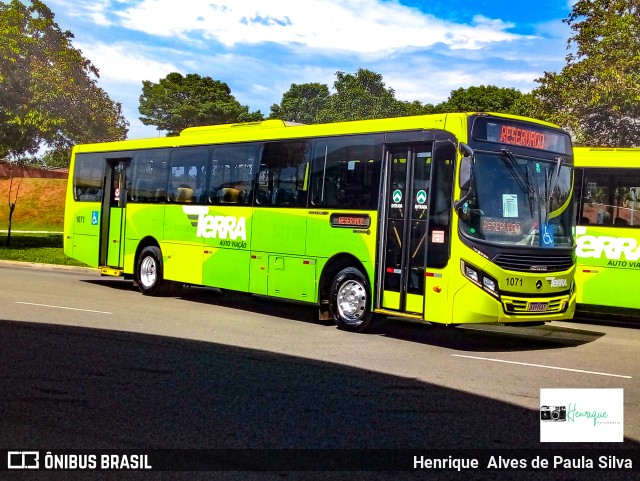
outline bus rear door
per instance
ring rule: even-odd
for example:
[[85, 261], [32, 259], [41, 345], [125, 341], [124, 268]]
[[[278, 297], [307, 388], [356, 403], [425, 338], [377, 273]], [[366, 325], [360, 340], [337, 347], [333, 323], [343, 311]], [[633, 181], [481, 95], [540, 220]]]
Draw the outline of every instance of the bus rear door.
[[126, 177], [127, 167], [132, 159], [128, 158], [117, 158], [115, 159], [107, 159], [104, 181], [104, 194], [102, 202], [102, 208], [100, 236], [100, 266], [118, 269], [123, 268], [124, 256], [124, 242], [126, 194]]

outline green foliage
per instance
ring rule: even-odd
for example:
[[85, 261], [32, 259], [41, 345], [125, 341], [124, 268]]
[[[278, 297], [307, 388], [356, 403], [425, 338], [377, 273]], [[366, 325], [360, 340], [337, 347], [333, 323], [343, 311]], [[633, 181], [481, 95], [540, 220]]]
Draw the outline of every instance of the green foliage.
[[31, 0], [30, 7], [17, 0], [13, 0], [9, 3], [0, 3], [0, 158], [11, 155], [16, 157], [35, 152], [44, 144], [55, 147], [68, 147], [77, 142], [107, 141], [125, 138], [128, 126], [119, 103], [114, 103], [102, 89], [97, 86], [98, 71], [72, 44], [73, 35], [67, 31], [62, 31], [54, 20], [54, 13], [40, 0]]
[[356, 120], [424, 114], [432, 112], [433, 106], [429, 105], [423, 105], [418, 101], [406, 102], [396, 99], [394, 89], [386, 88], [381, 75], [366, 69], [359, 69], [356, 74], [348, 74], [338, 71], [336, 75], [337, 79], [334, 83], [335, 93], [331, 94], [327, 85], [318, 83], [292, 84], [290, 90], [284, 94], [281, 103], [272, 105], [270, 118], [280, 118], [284, 120], [305, 123], [314, 123]]
[[506, 113], [516, 115], [528, 115], [531, 110], [530, 106], [531, 96], [523, 94], [514, 88], [502, 88], [491, 85], [483, 86], [474, 86], [467, 88], [460, 88], [451, 92], [449, 98], [445, 101], [435, 106], [434, 110], [441, 113], [452, 112], [487, 112]]
[[71, 155], [71, 148], [62, 148], [52, 149], [44, 153], [39, 160], [41, 165], [48, 168], [68, 167]]
[[449, 98], [438, 105], [424, 104], [418, 101], [408, 102], [396, 99], [394, 89], [386, 88], [381, 75], [365, 69], [359, 69], [356, 74], [336, 73], [337, 79], [334, 84], [335, 93], [330, 94], [327, 85], [318, 83], [292, 84], [290, 90], [284, 94], [281, 103], [272, 105], [270, 117], [303, 123], [311, 123], [328, 122], [453, 112], [497, 112], [529, 116], [533, 111], [533, 99], [531, 94], [524, 94], [513, 88], [501, 88], [494, 86], [485, 86], [462, 88], [452, 91]]
[[329, 89], [326, 84], [316, 83], [308, 83], [304, 84], [292, 84], [289, 91], [284, 94], [281, 103], [272, 105], [269, 118], [286, 120], [287, 121], [307, 124], [318, 123], [320, 118], [319, 114], [325, 106], [330, 95]]
[[573, 132], [578, 142], [588, 145], [615, 146], [640, 146], [640, 4], [635, 0], [578, 0], [565, 22], [571, 27], [572, 35], [568, 41], [569, 53], [566, 58], [567, 64], [560, 73], [545, 72], [544, 76], [536, 81], [541, 85], [534, 91], [536, 102], [536, 115], [561, 125]]
[[404, 103], [396, 99], [394, 89], [386, 88], [381, 75], [366, 69], [359, 69], [355, 75], [342, 72], [336, 72], [337, 79], [334, 83], [335, 93], [328, 98], [325, 106], [320, 113], [319, 120], [323, 122], [346, 121], [400, 116], [408, 114]]
[[174, 72], [169, 74], [157, 83], [143, 80], [142, 94], [140, 98], [139, 112], [144, 116], [139, 119], [146, 125], [155, 125], [158, 130], [167, 131], [169, 136], [178, 135], [180, 131], [188, 127], [263, 120], [263, 116], [260, 111], [250, 113], [248, 106], [241, 105], [231, 93], [230, 87], [226, 83], [196, 74], [183, 75]]
[[21, 234], [12, 234], [10, 246], [6, 246], [4, 242], [0, 242], [0, 259], [5, 260], [35, 263], [77, 266], [86, 266], [86, 265], [64, 255], [63, 248], [63, 234]]

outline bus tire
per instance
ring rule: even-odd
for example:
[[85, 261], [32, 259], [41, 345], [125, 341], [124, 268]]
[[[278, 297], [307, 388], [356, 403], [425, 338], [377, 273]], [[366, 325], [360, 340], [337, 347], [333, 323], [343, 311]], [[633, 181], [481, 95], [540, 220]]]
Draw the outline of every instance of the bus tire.
[[164, 279], [163, 274], [162, 254], [159, 248], [155, 246], [149, 246], [144, 248], [139, 256], [135, 276], [136, 283], [142, 294], [152, 296], [163, 296], [167, 295], [175, 289], [175, 284]]
[[372, 314], [370, 308], [371, 301], [369, 285], [364, 275], [356, 268], [348, 267], [337, 273], [333, 280], [330, 291], [330, 301], [329, 306], [334, 319], [338, 328], [342, 330], [354, 332], [362, 332], [368, 328], [372, 319]]

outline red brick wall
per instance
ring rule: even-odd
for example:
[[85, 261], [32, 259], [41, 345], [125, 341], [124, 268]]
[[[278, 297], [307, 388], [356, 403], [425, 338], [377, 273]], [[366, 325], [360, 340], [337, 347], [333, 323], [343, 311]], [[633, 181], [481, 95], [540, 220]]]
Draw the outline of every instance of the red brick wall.
[[67, 178], [69, 169], [51, 170], [40, 169], [28, 167], [24, 167], [17, 165], [10, 166], [10, 165], [4, 162], [0, 162], [0, 178], [9, 178], [11, 173], [16, 178], [20, 177], [29, 178]]

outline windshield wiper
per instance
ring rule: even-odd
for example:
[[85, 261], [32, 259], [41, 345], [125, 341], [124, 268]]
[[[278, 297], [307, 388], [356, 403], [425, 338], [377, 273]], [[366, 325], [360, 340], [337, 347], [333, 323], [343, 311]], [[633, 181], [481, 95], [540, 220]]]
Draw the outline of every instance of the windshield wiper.
[[549, 214], [551, 207], [553, 193], [558, 186], [560, 181], [560, 171], [562, 166], [565, 162], [565, 159], [562, 157], [556, 157], [556, 167], [552, 177], [550, 179], [549, 185], [547, 186], [548, 190], [546, 193], [545, 218], [545, 224], [548, 222]]
[[509, 162], [504, 161], [507, 167], [523, 192], [528, 195], [528, 202], [531, 215], [533, 215], [533, 200], [535, 191], [530, 179], [528, 163], [524, 172], [511, 151], [504, 148], [500, 151]]
[[554, 190], [555, 190], [559, 183], [559, 177], [561, 168], [565, 161], [563, 157], [557, 157], [556, 162], [556, 167], [554, 175], [555, 177], [555, 181], [551, 188], [550, 192], [550, 196], [551, 196]]

